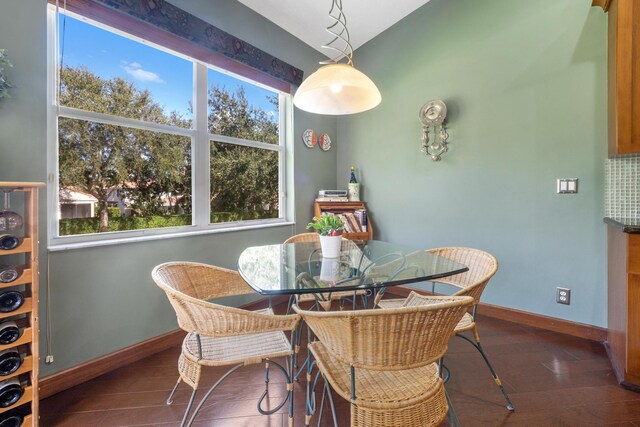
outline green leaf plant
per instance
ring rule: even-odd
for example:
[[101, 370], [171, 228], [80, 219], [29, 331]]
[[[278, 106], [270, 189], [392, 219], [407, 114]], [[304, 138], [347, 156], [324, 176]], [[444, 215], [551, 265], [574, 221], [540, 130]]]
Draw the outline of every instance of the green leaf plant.
[[342, 235], [344, 228], [344, 224], [340, 217], [336, 215], [329, 215], [325, 214], [320, 217], [314, 217], [312, 222], [307, 225], [307, 229], [314, 229], [319, 235], [324, 236], [338, 236]]

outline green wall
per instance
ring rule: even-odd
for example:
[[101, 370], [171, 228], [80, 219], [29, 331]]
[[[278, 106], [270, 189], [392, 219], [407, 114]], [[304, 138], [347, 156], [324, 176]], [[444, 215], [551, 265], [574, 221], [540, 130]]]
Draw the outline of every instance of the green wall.
[[[350, 163], [358, 166], [363, 189], [376, 229], [376, 238], [422, 247], [461, 245], [483, 248], [496, 254], [502, 266], [484, 295], [486, 302], [600, 326], [606, 325], [606, 246], [603, 216], [603, 164], [606, 136], [606, 18], [601, 10], [590, 7], [590, 0], [433, 0], [355, 52], [355, 63], [378, 84], [383, 96], [383, 105], [367, 113], [338, 119], [295, 112], [294, 143], [290, 154], [295, 160], [288, 179], [295, 194], [296, 226], [216, 234], [57, 252], [47, 258], [45, 192], [41, 192], [41, 283], [44, 288], [50, 261], [52, 328], [55, 364], [41, 366], [45, 376], [176, 328], [175, 317], [163, 294], [153, 284], [148, 273], [154, 265], [167, 260], [195, 260], [234, 268], [239, 253], [248, 245], [276, 242], [302, 230], [312, 215], [312, 201], [318, 188], [345, 188]], [[0, 103], [0, 180], [46, 180], [46, 8], [42, 0], [8, 0], [0, 17], [0, 48], [7, 48], [15, 67], [10, 72], [14, 98]], [[301, 68], [308, 75], [316, 69], [319, 53], [235, 1], [173, 0], [176, 5]], [[420, 154], [419, 108], [429, 99], [444, 99], [449, 107], [450, 149], [441, 163], [434, 163]], [[337, 148], [327, 153], [305, 148], [299, 138], [306, 128], [329, 133]], [[564, 196], [555, 195], [555, 178], [580, 177], [580, 194]], [[573, 289], [572, 306], [556, 305], [553, 291], [559, 284]], [[44, 332], [44, 294], [40, 306]], [[44, 357], [44, 333], [40, 342]]]
[[[425, 248], [452, 245], [479, 247], [496, 255], [501, 267], [482, 298], [488, 303], [599, 326], [606, 326], [606, 234], [603, 218], [603, 166], [606, 155], [606, 48], [607, 32], [606, 16], [600, 8], [590, 8], [591, 0], [433, 0], [356, 51], [355, 64], [377, 83], [383, 97], [382, 105], [372, 111], [338, 120], [338, 185], [346, 186], [349, 164], [356, 163], [376, 232], [376, 238]], [[440, 163], [433, 162], [420, 153], [421, 127], [417, 117], [421, 106], [431, 99], [443, 99], [449, 108], [448, 121], [450, 148]], [[556, 178], [580, 178], [578, 195], [556, 195]], [[555, 304], [555, 287], [572, 288], [571, 306]]]
[[[233, 232], [55, 252], [47, 256], [45, 190], [40, 193], [41, 231], [41, 355], [44, 362], [45, 348], [45, 301], [44, 288], [47, 276], [46, 264], [50, 262], [51, 306], [54, 364], [41, 366], [41, 376], [47, 375], [134, 344], [176, 328], [175, 316], [163, 293], [151, 282], [150, 273], [152, 267], [167, 260], [193, 260], [234, 268], [240, 253], [246, 246], [280, 242], [295, 233], [296, 226], [284, 226], [268, 229]], [[45, 181], [47, 176], [46, 157], [46, 2], [42, 0], [8, 0], [3, 3], [3, 11], [0, 15], [0, 48], [6, 48], [14, 65], [9, 72], [10, 81], [16, 86], [12, 91], [13, 98], [0, 103], [0, 181]], [[303, 43], [239, 3], [223, 0], [209, 1], [177, 0], [173, 3], [225, 30], [303, 69], [307, 75], [316, 70], [320, 54]], [[295, 158], [292, 169], [288, 169], [289, 196], [295, 196], [295, 209], [300, 231], [312, 216], [312, 202], [317, 188], [335, 188], [336, 164], [336, 150], [326, 153], [305, 148], [299, 137], [307, 126], [335, 136], [335, 119], [311, 115], [295, 111], [295, 141], [288, 156]]]

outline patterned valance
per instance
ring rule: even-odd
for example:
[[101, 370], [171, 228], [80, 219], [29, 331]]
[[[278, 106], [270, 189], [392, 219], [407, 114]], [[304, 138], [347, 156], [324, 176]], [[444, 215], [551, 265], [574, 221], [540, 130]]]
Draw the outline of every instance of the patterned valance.
[[[124, 14], [138, 21], [167, 32], [191, 44], [197, 45], [199, 51], [206, 50], [257, 70], [288, 84], [299, 86], [303, 79], [303, 71], [255, 47], [187, 12], [163, 0], [67, 0], [67, 7], [72, 11], [76, 5], [78, 13], [89, 12], [95, 12], [89, 10], [91, 4], [100, 9], [106, 8]], [[121, 27], [117, 19], [113, 17], [107, 17], [105, 24]], [[89, 13], [89, 15], [105, 17], [103, 12]], [[201, 55], [194, 55], [199, 59], [203, 59]], [[238, 67], [232, 66], [231, 72]], [[55, 4], [55, 0], [48, 1]], [[139, 31], [126, 31], [134, 33]]]

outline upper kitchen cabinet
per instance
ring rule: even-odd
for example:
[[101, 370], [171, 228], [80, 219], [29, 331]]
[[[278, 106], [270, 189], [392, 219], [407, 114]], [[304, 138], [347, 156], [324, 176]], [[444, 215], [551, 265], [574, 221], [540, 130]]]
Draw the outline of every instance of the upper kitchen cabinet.
[[609, 157], [621, 154], [640, 153], [640, 0], [593, 0], [593, 5], [602, 7], [608, 14], [608, 123]]

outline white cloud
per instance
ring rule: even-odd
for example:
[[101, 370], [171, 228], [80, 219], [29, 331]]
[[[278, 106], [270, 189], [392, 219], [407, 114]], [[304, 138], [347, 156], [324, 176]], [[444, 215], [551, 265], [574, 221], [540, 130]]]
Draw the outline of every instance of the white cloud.
[[144, 82], [149, 82], [163, 84], [166, 82], [160, 78], [161, 77], [157, 73], [143, 69], [140, 63], [136, 62], [128, 63], [125, 61], [120, 61], [124, 64], [122, 67], [125, 71], [135, 79]]

